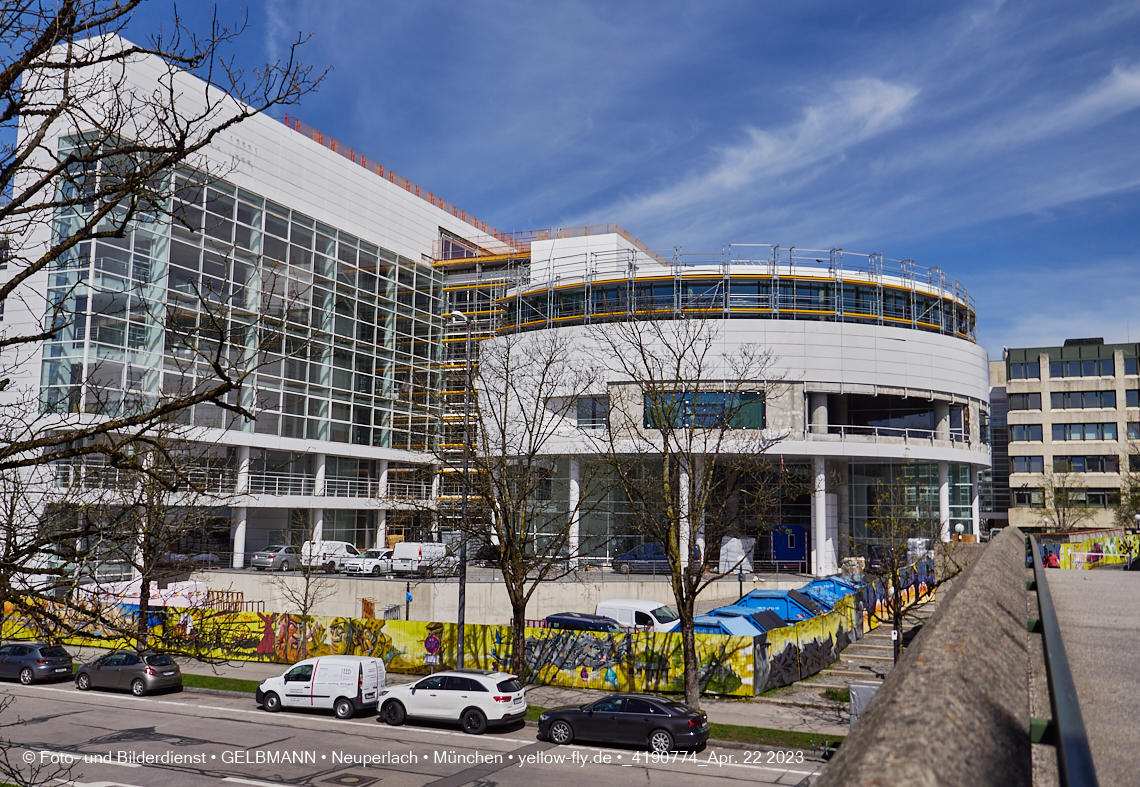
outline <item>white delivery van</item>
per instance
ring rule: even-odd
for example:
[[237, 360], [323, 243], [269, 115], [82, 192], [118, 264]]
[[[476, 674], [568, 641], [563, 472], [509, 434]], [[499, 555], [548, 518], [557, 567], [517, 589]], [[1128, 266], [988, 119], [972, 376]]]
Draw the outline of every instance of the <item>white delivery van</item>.
[[333, 709], [338, 718], [349, 718], [362, 710], [376, 708], [380, 693], [386, 686], [386, 669], [382, 659], [374, 657], [339, 655], [330, 655], [307, 659], [293, 665], [282, 676], [263, 679], [256, 693], [256, 700], [267, 712], [276, 712], [284, 708], [310, 708]]
[[344, 541], [327, 541], [307, 541], [302, 545], [301, 556], [302, 565], [307, 567], [311, 566], [324, 569], [329, 572], [343, 571], [345, 561], [349, 558], [359, 556], [359, 552], [354, 545]]
[[646, 601], [635, 599], [613, 599], [597, 603], [596, 614], [614, 619], [623, 627], [650, 627], [654, 632], [667, 633], [674, 629], [679, 618], [678, 614], [670, 607], [654, 601]]
[[436, 576], [451, 576], [458, 572], [458, 559], [446, 544], [431, 542], [402, 542], [395, 545], [392, 556], [391, 569], [395, 575]]

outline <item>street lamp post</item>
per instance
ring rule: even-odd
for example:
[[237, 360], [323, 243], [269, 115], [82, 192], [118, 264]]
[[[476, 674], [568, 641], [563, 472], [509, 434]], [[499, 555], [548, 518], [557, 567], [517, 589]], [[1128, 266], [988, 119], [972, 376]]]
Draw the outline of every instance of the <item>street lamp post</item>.
[[465, 613], [467, 570], [468, 503], [469, 491], [468, 483], [470, 439], [469, 430], [469, 419], [471, 380], [471, 323], [469, 317], [461, 311], [455, 310], [450, 315], [453, 319], [462, 320], [465, 326], [465, 365], [463, 451], [461, 520], [462, 528], [459, 547], [457, 633], [456, 658], [456, 668], [463, 669], [465, 661]]

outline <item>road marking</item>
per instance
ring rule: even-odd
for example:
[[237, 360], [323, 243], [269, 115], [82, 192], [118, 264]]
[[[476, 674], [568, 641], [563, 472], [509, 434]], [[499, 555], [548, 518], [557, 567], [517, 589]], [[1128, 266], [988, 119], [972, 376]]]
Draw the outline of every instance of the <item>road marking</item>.
[[236, 777], [224, 777], [222, 781], [249, 785], [253, 785], [257, 787], [282, 787], [290, 783], [285, 782], [271, 783], [260, 781], [252, 780]]

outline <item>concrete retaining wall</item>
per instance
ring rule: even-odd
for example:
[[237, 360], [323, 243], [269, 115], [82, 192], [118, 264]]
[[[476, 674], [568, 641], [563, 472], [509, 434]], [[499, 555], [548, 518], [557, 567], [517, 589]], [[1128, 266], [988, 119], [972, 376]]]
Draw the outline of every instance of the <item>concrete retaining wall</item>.
[[[600, 580], [543, 582], [532, 598], [527, 611], [528, 619], [539, 619], [551, 614], [568, 611], [593, 612], [598, 602], [614, 598], [637, 598], [675, 606], [670, 584], [660, 580]], [[362, 613], [361, 599], [373, 599], [377, 612], [390, 605], [404, 607], [406, 582], [389, 579], [353, 578], [321, 575], [336, 588], [329, 597], [316, 606], [311, 614], [334, 617], [360, 617]], [[241, 592], [245, 601], [265, 601], [265, 612], [296, 613], [265, 572], [197, 572], [193, 578], [205, 582], [210, 590]], [[458, 582], [452, 578], [411, 583], [410, 620], [454, 620], [458, 604]], [[472, 624], [504, 625], [511, 619], [511, 608], [505, 586], [502, 582], [468, 581], [466, 597], [466, 621]], [[700, 596], [701, 602], [718, 602], [717, 607], [740, 598], [740, 584], [733, 580], [713, 582]], [[744, 593], [756, 589], [789, 589], [803, 586], [805, 579], [744, 582]], [[297, 586], [304, 582], [300, 575], [279, 573], [271, 576]]]
[[864, 785], [939, 785], [1029, 787], [1031, 774], [1027, 673], [1026, 582], [1023, 533], [1010, 526], [988, 545], [957, 580], [912, 646], [908, 648], [815, 786]]

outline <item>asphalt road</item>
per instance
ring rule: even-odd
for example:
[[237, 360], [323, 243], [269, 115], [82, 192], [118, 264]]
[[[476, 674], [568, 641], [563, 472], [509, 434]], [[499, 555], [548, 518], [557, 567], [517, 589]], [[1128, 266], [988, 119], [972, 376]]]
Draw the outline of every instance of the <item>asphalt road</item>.
[[1119, 565], [1089, 570], [1046, 570], [1047, 580], [1055, 606], [1081, 709], [1100, 785], [1133, 785], [1137, 783], [1136, 747], [1140, 732], [1140, 683], [1137, 679], [1137, 655], [1140, 651], [1140, 572], [1124, 572]]
[[[536, 739], [534, 728], [520, 725], [475, 737], [447, 725], [407, 725], [392, 728], [371, 717], [340, 721], [328, 713], [287, 712], [271, 715], [255, 707], [251, 700], [186, 692], [140, 698], [109, 692], [81, 692], [67, 683], [26, 687], [4, 683], [0, 695], [14, 700], [0, 717], [0, 724], [22, 721], [2, 731], [12, 743], [7, 760], [24, 768], [42, 767], [41, 780], [87, 787], [209, 787], [305, 785], [315, 787], [459, 787], [463, 785], [519, 787], [589, 783], [591, 787], [624, 787], [632, 783], [668, 787], [718, 783], [724, 785], [803, 785], [821, 766], [809, 760], [780, 764], [775, 753], [709, 748], [698, 754], [671, 754], [667, 762], [634, 748], [560, 747]], [[70, 768], [62, 773], [53, 770], [70, 759]]]

